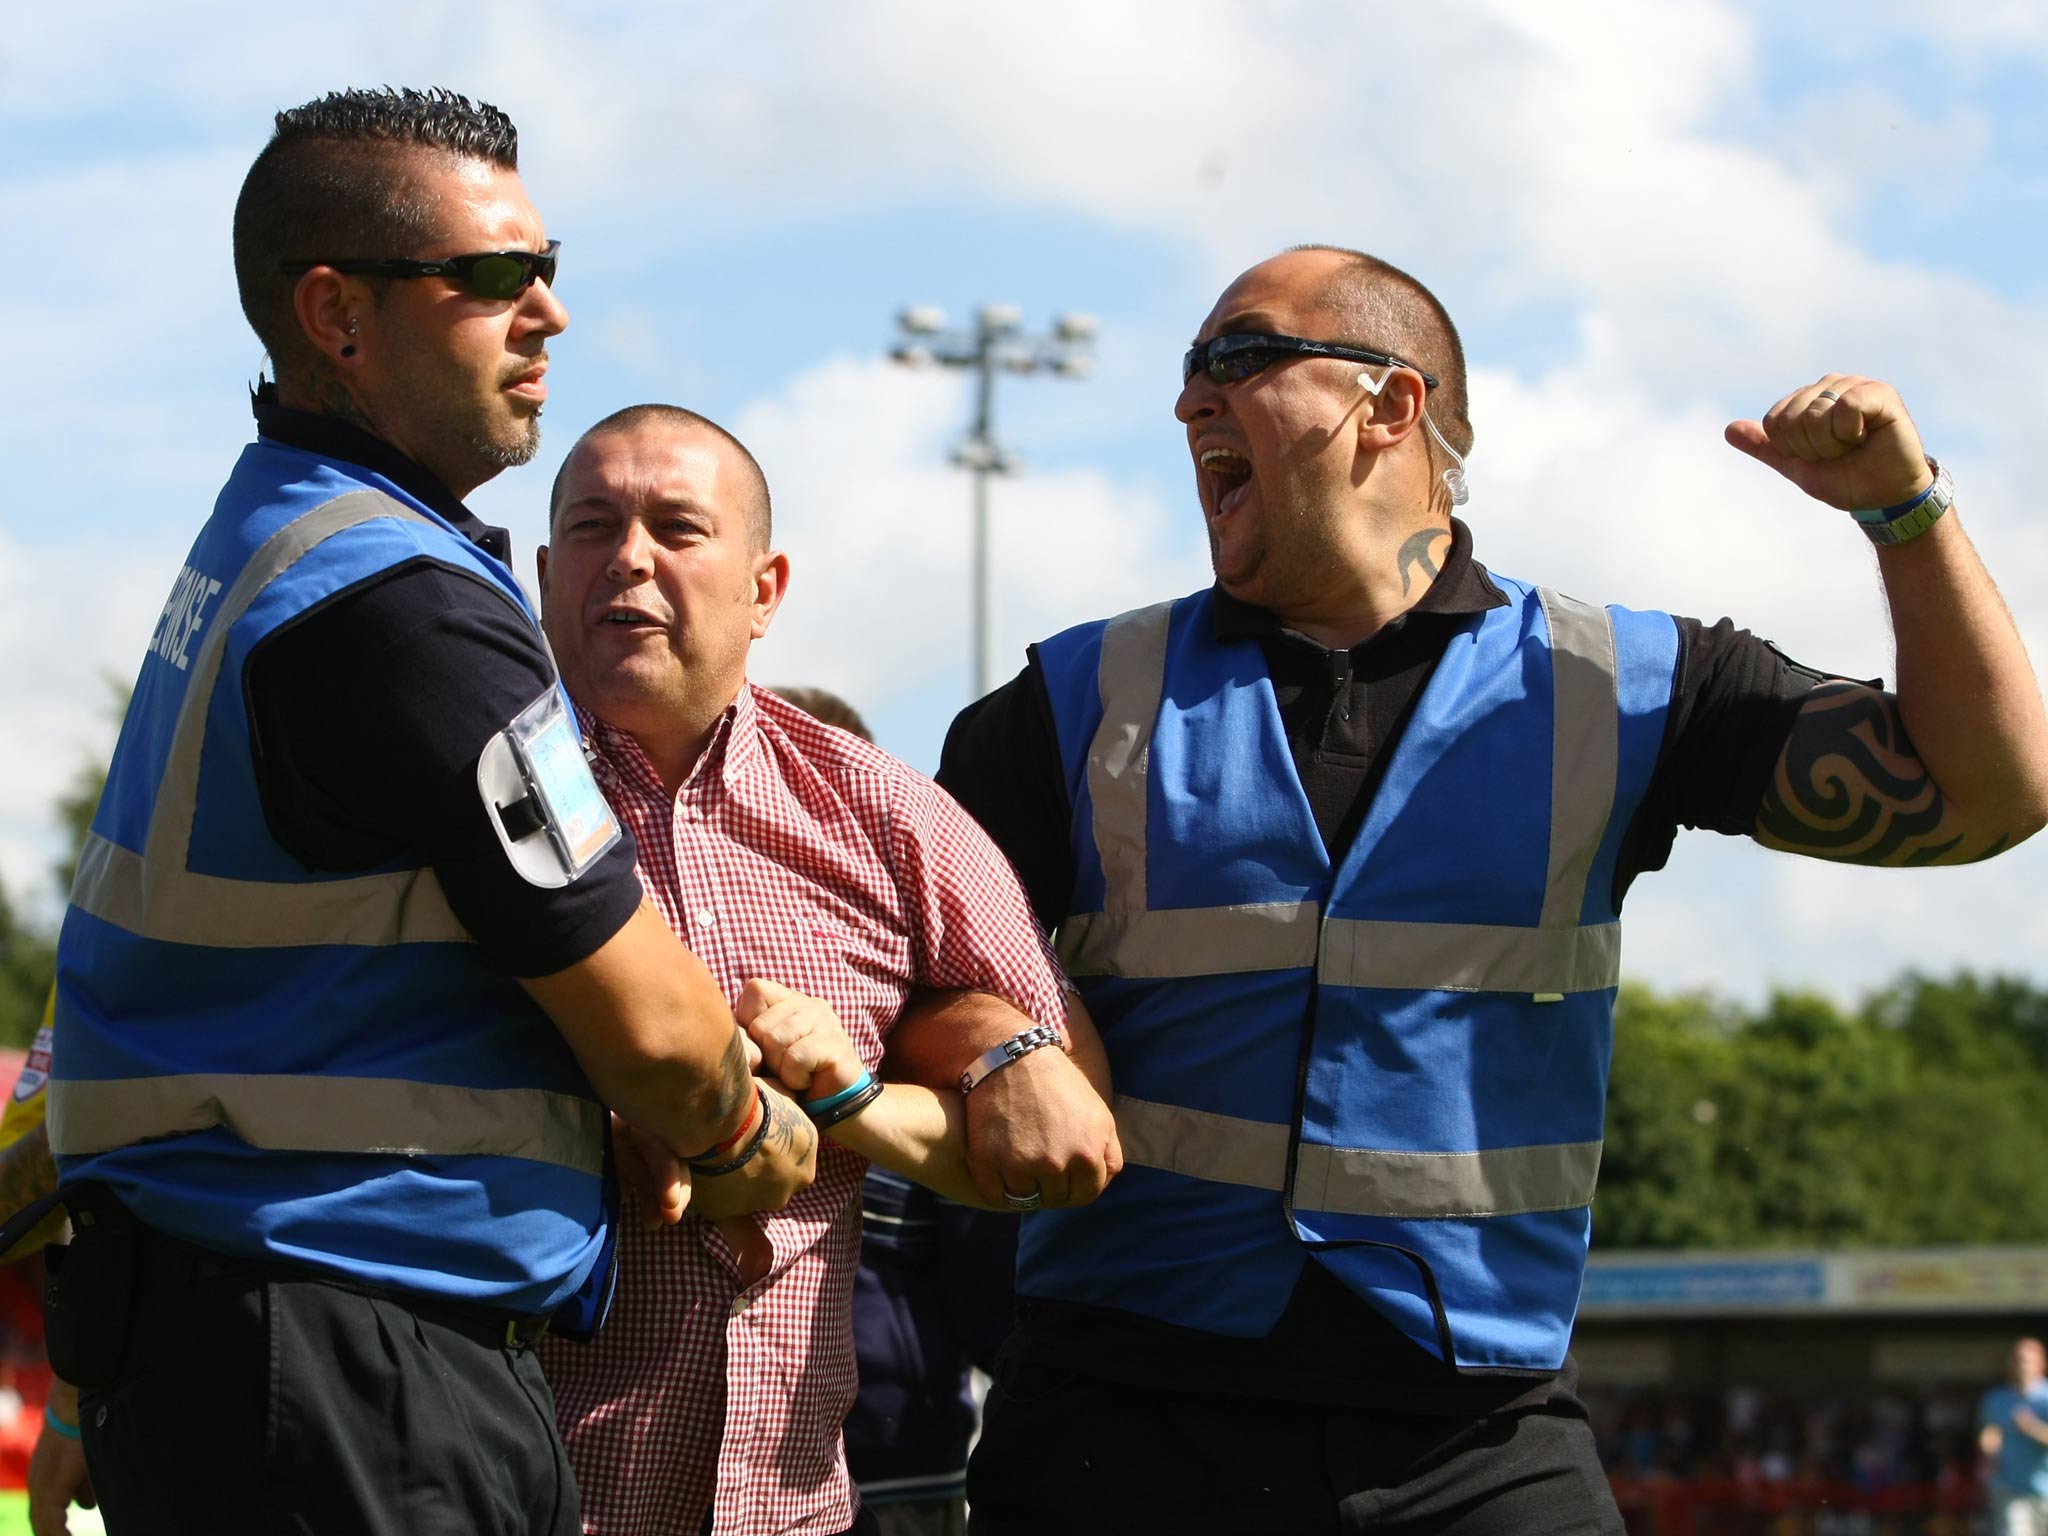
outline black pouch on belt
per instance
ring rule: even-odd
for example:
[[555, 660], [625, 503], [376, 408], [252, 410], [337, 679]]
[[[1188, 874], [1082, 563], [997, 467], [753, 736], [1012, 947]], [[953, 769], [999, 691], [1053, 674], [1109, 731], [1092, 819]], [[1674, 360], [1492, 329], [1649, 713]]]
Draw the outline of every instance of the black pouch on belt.
[[68, 1188], [62, 1193], [75, 1233], [70, 1244], [47, 1249], [44, 1301], [46, 1340], [50, 1364], [56, 1375], [82, 1390], [97, 1390], [116, 1382], [126, 1354], [138, 1266], [138, 1233], [133, 1217], [105, 1185], [87, 1182]]

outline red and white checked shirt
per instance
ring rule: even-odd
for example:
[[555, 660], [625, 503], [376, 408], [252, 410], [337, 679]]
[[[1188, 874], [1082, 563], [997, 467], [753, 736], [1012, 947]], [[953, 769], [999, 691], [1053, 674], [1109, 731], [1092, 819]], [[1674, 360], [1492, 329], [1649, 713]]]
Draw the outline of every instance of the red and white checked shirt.
[[[829, 1003], [870, 1068], [912, 987], [965, 988], [1003, 994], [1040, 1022], [1063, 1022], [1063, 986], [1012, 870], [975, 822], [929, 780], [880, 750], [746, 684], [672, 802], [633, 738], [580, 712], [599, 784], [637, 838], [641, 883], [730, 999], [753, 977], [774, 979]], [[590, 1536], [697, 1536], [710, 1509], [717, 1536], [842, 1532], [856, 1510], [839, 1432], [857, 1388], [849, 1301], [859, 1254], [862, 1158], [824, 1142], [815, 1183], [763, 1222], [774, 1255], [768, 1278], [742, 1291], [733, 1253], [711, 1222], [687, 1216], [680, 1226], [647, 1233], [631, 1218], [622, 1224], [615, 1303], [607, 1324], [589, 1345], [545, 1339], [542, 1348]]]

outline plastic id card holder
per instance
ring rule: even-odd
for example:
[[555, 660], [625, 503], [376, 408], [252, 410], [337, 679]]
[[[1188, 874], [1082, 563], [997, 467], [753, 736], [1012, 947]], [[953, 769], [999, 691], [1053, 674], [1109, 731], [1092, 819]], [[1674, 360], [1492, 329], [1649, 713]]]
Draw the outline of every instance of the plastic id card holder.
[[574, 881], [621, 838], [619, 824], [592, 777], [574, 721], [558, 688], [549, 688], [488, 743], [478, 763], [478, 786], [491, 822], [515, 869], [532, 885], [556, 889]]

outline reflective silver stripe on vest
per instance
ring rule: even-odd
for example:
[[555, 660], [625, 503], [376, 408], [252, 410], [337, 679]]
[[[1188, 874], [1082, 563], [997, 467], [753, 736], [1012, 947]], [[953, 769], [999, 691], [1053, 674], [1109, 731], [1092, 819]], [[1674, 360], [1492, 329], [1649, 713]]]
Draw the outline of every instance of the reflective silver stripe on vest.
[[[1293, 1200], [1301, 1210], [1400, 1219], [1437, 1219], [1521, 1214], [1581, 1207], [1592, 1200], [1602, 1148], [1598, 1141], [1449, 1153], [1340, 1148], [1304, 1143], [1299, 1152]], [[1125, 1162], [1213, 1182], [1278, 1192], [1283, 1187], [1290, 1127], [1121, 1096], [1114, 1111]]]
[[1600, 1141], [1448, 1153], [1357, 1149], [1302, 1144], [1298, 1161], [1294, 1202], [1302, 1210], [1399, 1219], [1434, 1219], [1515, 1215], [1583, 1207], [1592, 1202], [1601, 1154]]
[[233, 627], [267, 586], [317, 545], [345, 529], [384, 517], [432, 525], [431, 519], [380, 492], [364, 490], [348, 493], [305, 513], [271, 536], [248, 561], [205, 629], [191, 672], [140, 855], [95, 834], [87, 837], [71, 896], [73, 905], [138, 937], [219, 948], [268, 948], [316, 944], [376, 945], [468, 941], [430, 869], [291, 884], [238, 880], [195, 873], [188, 866], [208, 712]]
[[1551, 840], [1546, 892], [1539, 925], [1543, 929], [1569, 928], [1579, 922], [1591, 866], [1613, 807], [1619, 746], [1617, 665], [1611, 615], [1604, 609], [1539, 587], [1538, 596], [1550, 630], [1554, 694]]
[[1557, 995], [1616, 987], [1620, 978], [1620, 924], [1614, 923], [1584, 927], [1528, 928], [1447, 923], [1406, 923], [1332, 918], [1325, 923], [1317, 978], [1328, 985], [1424, 991], [1488, 991]]
[[[1319, 978], [1327, 984], [1421, 990], [1569, 993], [1610, 988], [1619, 982], [1619, 926], [1614, 923], [1578, 928], [1588, 875], [1614, 801], [1618, 763], [1618, 691], [1612, 619], [1605, 609], [1538, 588], [1550, 633], [1554, 685], [1551, 841], [1539, 927], [1521, 927], [1331, 919], [1322, 925]], [[1148, 910], [1145, 877], [1145, 774], [1152, 729], [1162, 699], [1169, 604], [1124, 614], [1105, 627], [1098, 682], [1104, 713], [1090, 747], [1088, 778], [1097, 848], [1105, 880], [1105, 912], [1069, 916], [1061, 925], [1057, 949], [1070, 974], [1170, 979], [1316, 964], [1311, 903]]]
[[1097, 681], [1104, 713], [1090, 746], [1087, 771], [1096, 846], [1106, 885], [1106, 913], [1113, 917], [1129, 917], [1147, 912], [1147, 777], [1150, 741], [1163, 694], [1167, 642], [1173, 605], [1169, 602], [1128, 612], [1108, 621], [1102, 635]]
[[1114, 1109], [1124, 1162], [1214, 1182], [1246, 1186], [1276, 1192], [1283, 1188], [1290, 1134], [1289, 1125], [1255, 1121], [1118, 1095]]
[[88, 1156], [157, 1137], [224, 1127], [255, 1148], [292, 1152], [424, 1156], [488, 1155], [530, 1159], [594, 1176], [602, 1175], [607, 1112], [596, 1102], [538, 1089], [476, 1089], [384, 1078], [281, 1075], [202, 1074], [107, 1080], [53, 1080], [48, 1087], [50, 1149], [60, 1156]]
[[1080, 914], [1064, 920], [1057, 934], [1058, 955], [1070, 975], [1123, 975], [1152, 978], [1241, 973], [1315, 966], [1319, 910], [1313, 901], [1141, 912], [1133, 914]]

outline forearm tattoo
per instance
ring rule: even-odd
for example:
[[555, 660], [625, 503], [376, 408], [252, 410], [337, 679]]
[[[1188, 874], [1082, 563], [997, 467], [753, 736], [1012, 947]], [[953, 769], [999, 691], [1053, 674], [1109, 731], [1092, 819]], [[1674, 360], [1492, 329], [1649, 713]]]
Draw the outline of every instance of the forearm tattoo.
[[1419, 567], [1429, 582], [1433, 582], [1441, 568], [1434, 549], [1438, 540], [1449, 541], [1452, 536], [1448, 528], [1432, 527], [1420, 531], [1408, 538], [1397, 551], [1397, 568], [1401, 578], [1403, 595], [1410, 593], [1412, 582], [1411, 569]]
[[728, 1122], [746, 1106], [752, 1089], [752, 1080], [741, 1029], [735, 1025], [718, 1072], [716, 1117], [722, 1123]]
[[762, 1099], [767, 1122], [763, 1135], [762, 1151], [772, 1158], [785, 1163], [804, 1161], [810, 1156], [818, 1134], [809, 1117], [791, 1101], [779, 1094], [763, 1091]]
[[1816, 686], [1796, 720], [1759, 811], [1755, 835], [1767, 845], [1802, 854], [1853, 863], [1901, 867], [1989, 858], [2005, 846], [2002, 836], [1981, 849], [1964, 849], [1964, 836], [1948, 830], [1946, 801], [1913, 746], [1892, 696], [1851, 682]]

